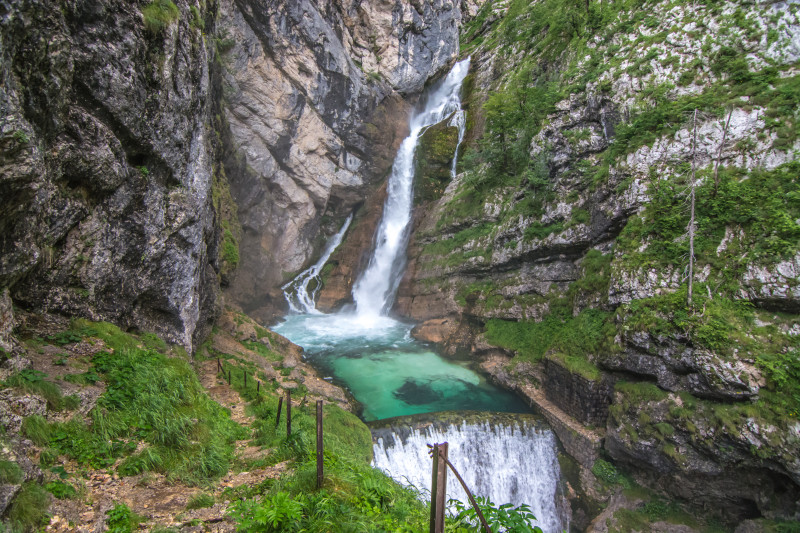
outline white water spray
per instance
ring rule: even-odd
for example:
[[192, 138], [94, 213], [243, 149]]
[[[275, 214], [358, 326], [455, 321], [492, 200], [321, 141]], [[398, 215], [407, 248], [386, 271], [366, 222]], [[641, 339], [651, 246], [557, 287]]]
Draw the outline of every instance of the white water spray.
[[[431, 426], [413, 429], [408, 435], [399, 436], [386, 430], [377, 430], [373, 464], [402, 484], [411, 484], [420, 489], [430, 488], [432, 462], [427, 453], [427, 444], [445, 442], [449, 444], [449, 458], [475, 496], [487, 497], [496, 505], [510, 503], [514, 505], [527, 504], [537, 519], [536, 524], [546, 533], [561, 532], [563, 527], [557, 501], [559, 497], [557, 489], [560, 471], [556, 455], [556, 444], [553, 432], [527, 423], [509, 425], [464, 422], [460, 425], [449, 425], [443, 428]], [[467, 496], [453, 475], [448, 473], [447, 498], [455, 498], [469, 506]]]
[[[390, 308], [405, 265], [405, 252], [411, 215], [414, 174], [414, 155], [420, 136], [427, 127], [438, 123], [455, 114], [453, 118], [458, 126], [457, 116], [461, 113], [460, 89], [469, 67], [469, 58], [456, 64], [440, 85], [431, 92], [423, 109], [411, 117], [409, 135], [402, 143], [394, 162], [387, 186], [387, 198], [384, 205], [383, 217], [377, 232], [375, 249], [368, 265], [354, 286], [353, 293], [357, 314], [362, 317], [375, 317], [384, 313]], [[459, 126], [459, 144], [463, 134], [463, 126]]]
[[301, 314], [322, 314], [316, 309], [315, 302], [317, 293], [322, 285], [319, 275], [330, 256], [339, 245], [351, 222], [353, 215], [351, 214], [340, 229], [326, 244], [320, 257], [316, 263], [282, 287], [283, 292], [292, 313]]

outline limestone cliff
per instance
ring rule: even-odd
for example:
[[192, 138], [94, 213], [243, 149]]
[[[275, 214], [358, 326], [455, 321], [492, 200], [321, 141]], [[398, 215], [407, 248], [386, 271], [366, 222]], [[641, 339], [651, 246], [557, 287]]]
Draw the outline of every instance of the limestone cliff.
[[163, 20], [147, 25], [141, 4], [126, 2], [72, 2], [32, 1], [2, 3], [0, 21], [2, 131], [0, 135], [0, 201], [0, 290], [4, 295], [4, 311], [10, 311], [11, 303], [112, 320], [123, 325], [157, 332], [171, 341], [190, 347], [212, 318], [218, 284], [216, 276], [216, 236], [210, 200], [214, 151], [210, 117], [209, 46], [203, 31], [205, 12], [192, 12], [185, 1], [164, 12]]
[[[459, 175], [436, 200], [419, 205], [408, 268], [397, 299], [396, 312], [423, 323], [415, 330], [421, 338], [441, 343], [446, 353], [485, 360], [483, 366], [547, 411], [568, 450], [588, 468], [604, 452], [643, 483], [691, 504], [713, 506], [725, 520], [760, 517], [798, 519], [800, 488], [798, 421], [798, 316], [800, 241], [797, 107], [800, 28], [794, 3], [640, 2], [624, 3], [488, 2], [462, 34], [462, 53], [471, 53], [474, 67], [465, 83], [469, 146], [461, 161]], [[692, 198], [694, 194], [693, 300], [687, 292]]]
[[282, 296], [269, 293], [290, 275], [303, 269], [325, 236], [334, 233], [345, 216], [359, 206], [390, 167], [399, 142], [405, 135], [412, 98], [457, 55], [461, 12], [459, 5], [443, 0], [412, 1], [396, 0], [369, 2], [338, 1], [334, 2], [232, 1], [221, 2], [220, 37], [230, 43], [223, 55], [225, 106], [231, 137], [226, 166], [243, 231], [240, 267], [229, 288], [230, 297], [254, 315], [267, 320], [283, 305]]

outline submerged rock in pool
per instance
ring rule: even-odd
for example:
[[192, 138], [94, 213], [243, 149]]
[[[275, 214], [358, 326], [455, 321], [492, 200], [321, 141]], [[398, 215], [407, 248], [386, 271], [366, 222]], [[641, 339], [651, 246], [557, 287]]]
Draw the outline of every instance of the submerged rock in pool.
[[443, 394], [433, 389], [430, 383], [421, 382], [413, 379], [406, 379], [403, 385], [392, 394], [397, 398], [410, 405], [423, 405], [436, 402], [443, 398]]

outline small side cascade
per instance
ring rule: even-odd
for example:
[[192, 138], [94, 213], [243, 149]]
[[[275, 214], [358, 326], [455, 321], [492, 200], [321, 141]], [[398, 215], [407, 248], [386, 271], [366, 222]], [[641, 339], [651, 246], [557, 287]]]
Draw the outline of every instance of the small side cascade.
[[[560, 472], [556, 454], [556, 439], [551, 430], [538, 427], [533, 424], [491, 424], [487, 421], [472, 423], [464, 422], [458, 425], [451, 424], [442, 428], [435, 425], [414, 429], [401, 436], [396, 433], [376, 437], [374, 444], [374, 465], [402, 484], [411, 485], [423, 491], [430, 487], [432, 462], [428, 454], [427, 443], [449, 442], [449, 458], [475, 496], [487, 497], [496, 505], [510, 503], [516, 506], [527, 504], [537, 519], [536, 524], [546, 533], [561, 532], [566, 519], [562, 519], [558, 500], [562, 497], [558, 489]], [[469, 506], [468, 497], [453, 476], [449, 476], [446, 495]]]
[[315, 302], [317, 294], [321, 287], [321, 280], [319, 275], [332, 254], [341, 242], [353, 218], [352, 213], [336, 234], [330, 238], [317, 262], [282, 287], [283, 292], [290, 308], [290, 312], [296, 314], [323, 314], [315, 308]]
[[458, 153], [466, 131], [466, 112], [462, 109], [460, 109], [454, 113], [448, 125], [449, 126], [458, 128], [458, 136], [451, 168], [451, 178], [455, 179], [457, 172]]

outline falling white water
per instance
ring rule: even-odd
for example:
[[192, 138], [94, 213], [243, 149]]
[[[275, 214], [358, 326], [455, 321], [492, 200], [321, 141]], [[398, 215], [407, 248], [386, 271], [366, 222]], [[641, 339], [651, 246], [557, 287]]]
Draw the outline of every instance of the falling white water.
[[458, 111], [454, 113], [452, 118], [448, 124], [448, 126], [455, 127], [458, 129], [458, 137], [452, 164], [451, 169], [451, 177], [455, 179], [458, 159], [457, 157], [459, 149], [464, 137], [466, 129], [466, 112], [460, 108]]
[[[322, 285], [319, 275], [330, 256], [339, 245], [354, 216], [351, 214], [340, 229], [326, 244], [320, 257], [316, 263], [282, 287], [283, 292], [292, 313], [301, 314], [322, 314], [316, 309], [315, 302], [317, 293]], [[313, 281], [314, 283], [309, 292], [309, 287]]]
[[391, 306], [405, 263], [405, 251], [411, 214], [414, 173], [414, 155], [420, 134], [428, 127], [444, 120], [453, 114], [461, 113], [460, 89], [469, 67], [469, 58], [456, 64], [447, 76], [429, 95], [424, 109], [414, 114], [410, 120], [410, 133], [402, 143], [394, 162], [387, 186], [387, 196], [384, 206], [383, 217], [377, 232], [375, 249], [368, 265], [354, 286], [353, 293], [357, 314], [362, 317], [376, 317], [387, 311]]
[[[428, 454], [427, 444], [449, 442], [448, 457], [475, 496], [487, 497], [496, 505], [510, 503], [515, 506], [527, 504], [537, 519], [536, 524], [546, 533], [561, 532], [563, 527], [557, 503], [560, 471], [556, 455], [556, 442], [552, 431], [527, 424], [509, 426], [498, 424], [464, 422], [459, 426], [450, 424], [442, 430], [432, 426], [414, 429], [402, 438], [395, 433], [388, 434], [389, 430], [377, 430], [376, 435], [387, 433], [384, 437], [378, 436], [374, 445], [374, 465], [402, 484], [410, 484], [421, 490], [430, 490], [432, 462]], [[467, 497], [454, 475], [448, 472], [447, 499], [455, 498], [469, 506]]]

